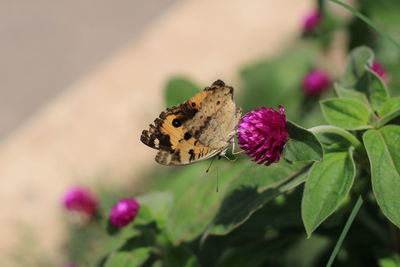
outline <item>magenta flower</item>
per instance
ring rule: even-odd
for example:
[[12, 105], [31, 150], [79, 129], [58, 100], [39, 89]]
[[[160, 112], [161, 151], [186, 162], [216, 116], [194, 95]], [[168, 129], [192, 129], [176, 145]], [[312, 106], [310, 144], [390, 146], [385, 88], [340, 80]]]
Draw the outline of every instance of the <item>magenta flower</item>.
[[134, 220], [137, 215], [140, 208], [140, 204], [134, 199], [130, 198], [126, 198], [121, 200], [116, 204], [112, 207], [110, 214], [110, 221], [112, 225], [119, 227], [123, 227], [130, 223], [130, 222]]
[[98, 204], [97, 200], [94, 196], [88, 189], [81, 187], [74, 187], [66, 192], [64, 196], [63, 203], [65, 208], [69, 211], [78, 212], [85, 215], [89, 217], [93, 216], [97, 211]]
[[331, 80], [329, 75], [324, 71], [320, 69], [313, 69], [305, 75], [305, 76], [302, 83], [302, 87], [305, 94], [309, 96], [316, 96], [320, 94], [329, 88], [331, 84]]
[[313, 10], [306, 15], [303, 20], [303, 32], [306, 33], [310, 33], [316, 30], [317, 27], [319, 26], [322, 19], [322, 15], [319, 10]]
[[385, 68], [377, 61], [374, 61], [371, 67], [371, 70], [377, 74], [385, 83], [387, 83], [389, 82], [389, 78]]
[[287, 141], [288, 141], [288, 137], [286, 127], [286, 118], [283, 107], [279, 105], [279, 112], [271, 108], [260, 107], [260, 110], [254, 110], [244, 116], [241, 120], [237, 130], [238, 142], [241, 148], [246, 151], [246, 154], [253, 158], [253, 161], [259, 164], [265, 163], [266, 167], [275, 162], [279, 162], [280, 156]]

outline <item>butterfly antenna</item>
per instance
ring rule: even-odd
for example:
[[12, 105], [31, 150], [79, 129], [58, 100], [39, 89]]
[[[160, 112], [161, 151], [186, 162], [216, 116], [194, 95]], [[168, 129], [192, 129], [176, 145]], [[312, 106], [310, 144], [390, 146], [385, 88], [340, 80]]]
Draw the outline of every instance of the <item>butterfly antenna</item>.
[[208, 168], [207, 167], [206, 173], [208, 173], [210, 169], [215, 158], [216, 157], [213, 157]]

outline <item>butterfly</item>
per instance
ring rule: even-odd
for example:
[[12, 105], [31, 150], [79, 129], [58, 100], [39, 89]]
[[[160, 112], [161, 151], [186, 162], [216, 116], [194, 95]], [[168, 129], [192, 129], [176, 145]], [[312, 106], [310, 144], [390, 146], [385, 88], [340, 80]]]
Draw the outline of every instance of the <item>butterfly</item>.
[[154, 123], [150, 125], [148, 130], [143, 130], [140, 138], [143, 143], [152, 148], [158, 150], [155, 161], [163, 165], [184, 165], [189, 164], [210, 158], [216, 155], [223, 156], [232, 142], [236, 132], [236, 128], [242, 115], [242, 110], [238, 108], [233, 100], [233, 87], [227, 86], [222, 80], [217, 80], [213, 84], [178, 106], [168, 108], [155, 119]]

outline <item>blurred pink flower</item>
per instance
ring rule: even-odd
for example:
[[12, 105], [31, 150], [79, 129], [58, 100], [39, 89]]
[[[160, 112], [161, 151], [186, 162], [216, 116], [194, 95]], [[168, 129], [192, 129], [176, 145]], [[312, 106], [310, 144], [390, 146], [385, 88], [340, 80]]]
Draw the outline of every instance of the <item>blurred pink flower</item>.
[[63, 200], [64, 207], [69, 211], [78, 212], [88, 216], [89, 217], [93, 216], [97, 211], [98, 202], [94, 195], [87, 189], [82, 187], [75, 187], [68, 190], [65, 194]]
[[303, 32], [305, 33], [309, 33], [315, 31], [318, 26], [319, 26], [322, 19], [322, 15], [319, 10], [314, 10], [312, 11], [311, 11], [304, 17], [303, 22]]
[[254, 110], [246, 114], [242, 119], [237, 131], [238, 141], [241, 149], [245, 150], [247, 155], [253, 157], [253, 161], [259, 164], [265, 163], [266, 167], [275, 162], [279, 162], [281, 154], [285, 145], [288, 140], [288, 137], [286, 127], [286, 118], [283, 107], [279, 105], [279, 111], [277, 111], [272, 108], [268, 108], [262, 107], [258, 110]]
[[123, 227], [127, 225], [132, 221], [134, 220], [138, 213], [140, 208], [140, 204], [134, 199], [130, 198], [126, 198], [121, 200], [116, 204], [112, 207], [110, 214], [110, 221], [112, 225], [119, 227]]
[[372, 64], [371, 69], [374, 72], [386, 83], [390, 82], [389, 81], [389, 78], [386, 70], [379, 62], [375, 60]]
[[305, 76], [302, 83], [302, 87], [305, 94], [309, 96], [316, 96], [318, 95], [329, 88], [331, 84], [331, 79], [329, 75], [324, 71], [320, 69], [314, 69], [310, 71], [305, 75]]

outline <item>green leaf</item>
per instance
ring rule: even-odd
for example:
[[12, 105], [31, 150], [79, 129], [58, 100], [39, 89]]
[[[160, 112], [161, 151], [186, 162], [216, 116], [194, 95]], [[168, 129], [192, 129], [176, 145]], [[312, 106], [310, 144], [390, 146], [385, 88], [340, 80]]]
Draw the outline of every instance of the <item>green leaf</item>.
[[328, 125], [321, 125], [309, 129], [309, 131], [317, 135], [322, 144], [329, 145], [338, 145], [343, 146], [347, 148], [350, 146], [354, 146], [356, 150], [363, 150], [364, 148], [360, 141], [353, 135], [349, 132], [339, 127]]
[[367, 106], [369, 105], [368, 99], [364, 93], [357, 91], [353, 88], [354, 89], [349, 89], [341, 86], [339, 83], [335, 83], [334, 86], [336, 92], [340, 99], [341, 98], [346, 98], [354, 100], [359, 102]]
[[359, 83], [365, 72], [365, 67], [371, 65], [374, 57], [372, 50], [370, 48], [363, 46], [353, 49], [347, 59], [347, 63], [344, 71], [339, 79], [339, 83], [342, 87], [347, 88], [359, 88]]
[[395, 97], [397, 98], [392, 98], [390, 99], [384, 104], [381, 107], [377, 112], [380, 117], [381, 115], [381, 119], [378, 122], [378, 126], [382, 126], [399, 116], [400, 116], [400, 97]]
[[322, 147], [320, 143], [314, 134], [299, 126], [289, 121], [288, 120], [286, 126], [288, 133], [289, 139], [286, 145], [284, 150], [283, 155], [288, 162], [304, 161], [309, 160], [313, 161], [317, 161], [321, 160], [323, 156], [323, 152]]
[[[173, 200], [173, 195], [169, 192], [150, 192], [150, 193], [137, 197], [138, 202], [141, 204], [141, 209], [137, 218], [135, 219], [136, 223], [148, 223], [155, 219], [159, 227], [163, 227], [168, 216]], [[145, 219], [140, 216], [140, 214], [145, 208], [148, 214]]]
[[303, 197], [301, 210], [303, 222], [308, 236], [311, 236], [312, 232], [339, 207], [346, 197], [352, 186], [355, 175], [355, 166], [351, 152], [331, 152], [333, 153], [326, 153], [323, 161], [315, 163], [309, 172], [308, 179], [306, 183]]
[[384, 215], [397, 226], [400, 227], [400, 145], [400, 126], [386, 126], [377, 130], [375, 129], [367, 131], [363, 136], [364, 142], [368, 155], [370, 161], [372, 177], [372, 185], [375, 196], [380, 207]]
[[357, 101], [343, 98], [344, 99], [331, 99], [325, 100], [320, 102], [323, 114], [325, 118], [329, 124], [344, 128], [350, 130], [357, 130], [371, 128], [368, 124], [371, 114], [370, 110], [364, 105]]
[[164, 250], [163, 253], [164, 262], [165, 266], [171, 266], [192, 267], [199, 267], [200, 265], [197, 258], [193, 252], [186, 246], [185, 245], [181, 245], [178, 247], [169, 247]]
[[170, 79], [167, 83], [165, 93], [166, 105], [169, 107], [178, 105], [182, 103], [188, 99], [192, 97], [197, 93], [201, 91], [200, 87], [188, 79], [187, 78], [179, 77], [175, 77]]
[[398, 255], [391, 257], [382, 258], [378, 260], [379, 266], [380, 267], [400, 267], [400, 260]]
[[148, 258], [150, 256], [151, 248], [137, 248], [137, 249], [130, 251], [119, 251], [114, 253], [109, 256], [104, 265], [104, 267], [129, 267], [142, 266], [143, 264]]
[[385, 84], [379, 76], [374, 72], [367, 67], [366, 68], [366, 76], [368, 80], [368, 93], [371, 104], [373, 109], [377, 110], [389, 99], [389, 95], [388, 90]]
[[[268, 201], [272, 199], [277, 195], [281, 193], [282, 188], [288, 180], [297, 177], [306, 164], [302, 163], [291, 164], [287, 163], [282, 160], [279, 164], [274, 164], [268, 167], [262, 165], [258, 165], [253, 162], [235, 162], [235, 164], [224, 162], [214, 163], [212, 171], [208, 173], [204, 172], [208, 167], [207, 163], [203, 165], [202, 172], [195, 174], [186, 168], [181, 174], [174, 174], [183, 177], [191, 182], [184, 187], [180, 187], [179, 195], [176, 196], [169, 218], [167, 225], [168, 234], [173, 242], [177, 244], [183, 241], [190, 241], [201, 235], [208, 228], [208, 233], [215, 234], [226, 234], [247, 220], [251, 214], [260, 208]], [[299, 184], [303, 181], [298, 181], [293, 187]], [[218, 183], [218, 192], [215, 191]]]

